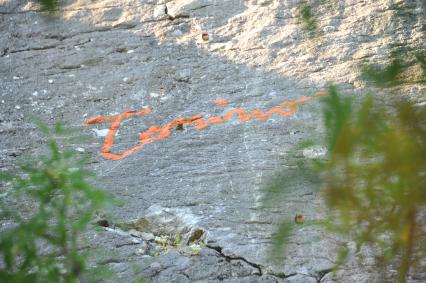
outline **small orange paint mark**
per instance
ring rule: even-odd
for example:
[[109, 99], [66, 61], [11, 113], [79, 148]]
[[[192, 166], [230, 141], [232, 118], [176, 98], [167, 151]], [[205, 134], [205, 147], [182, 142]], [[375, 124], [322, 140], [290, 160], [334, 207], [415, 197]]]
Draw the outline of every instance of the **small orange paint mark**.
[[[245, 108], [236, 108], [227, 112], [221, 117], [211, 117], [203, 120], [203, 116], [198, 114], [188, 118], [179, 117], [172, 121], [162, 126], [155, 125], [150, 127], [146, 131], [139, 134], [139, 144], [130, 149], [119, 154], [111, 153], [111, 148], [114, 143], [114, 138], [122, 122], [126, 119], [136, 116], [142, 116], [152, 113], [152, 110], [148, 108], [137, 111], [127, 111], [117, 115], [92, 117], [82, 124], [86, 126], [94, 124], [111, 123], [110, 127], [104, 141], [101, 151], [101, 156], [107, 159], [114, 160], [119, 160], [129, 156], [140, 149], [147, 144], [164, 139], [171, 136], [172, 132], [178, 125], [185, 126], [193, 125], [195, 129], [200, 130], [205, 128], [212, 124], [217, 124], [226, 122], [235, 115], [241, 123], [248, 121], [254, 118], [262, 121], [268, 119], [271, 115], [276, 114], [283, 116], [289, 116], [296, 113], [298, 104], [306, 103], [314, 98], [323, 97], [325, 93], [321, 92], [312, 97], [297, 99], [293, 101], [285, 101], [265, 112], [255, 109], [250, 112], [246, 112]], [[225, 99], [218, 99], [214, 102], [218, 105], [225, 106], [229, 102]]]
[[224, 99], [216, 99], [215, 102], [216, 105], [221, 106], [227, 106], [228, 104], [228, 100]]
[[319, 92], [312, 97], [313, 98], [317, 98], [325, 96], [327, 94], [324, 92]]
[[209, 36], [208, 33], [202, 33], [202, 40], [204, 41], [208, 41], [209, 40]]

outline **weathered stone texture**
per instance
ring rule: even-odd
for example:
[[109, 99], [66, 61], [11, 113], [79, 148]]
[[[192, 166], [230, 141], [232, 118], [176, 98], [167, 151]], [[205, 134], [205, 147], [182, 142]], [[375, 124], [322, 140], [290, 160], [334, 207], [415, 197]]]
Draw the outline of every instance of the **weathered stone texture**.
[[[384, 63], [397, 45], [425, 51], [425, 1], [415, 1], [330, 1], [316, 8], [318, 15], [317, 36], [308, 36], [299, 17], [298, 1], [186, 0], [165, 1], [147, 0], [68, 0], [61, 10], [61, 18], [47, 20], [30, 1], [0, 0], [0, 131], [1, 169], [10, 168], [20, 156], [38, 152], [43, 141], [31, 123], [30, 116], [35, 115], [51, 123], [58, 120], [90, 137], [89, 143], [74, 144], [91, 156], [91, 167], [98, 175], [96, 184], [124, 201], [124, 206], [114, 208], [108, 220], [113, 223], [124, 223], [145, 217], [154, 204], [160, 215], [166, 207], [179, 223], [191, 222], [191, 228], [199, 228], [206, 232], [205, 243], [200, 243], [197, 255], [187, 249], [171, 247], [169, 252], [159, 249], [159, 241], [132, 236], [114, 228], [89, 233], [90, 249], [107, 252], [97, 260], [115, 270], [120, 282], [128, 282], [141, 276], [150, 277], [155, 282], [336, 282], [371, 282], [381, 276], [373, 267], [371, 253], [364, 262], [351, 261], [334, 279], [328, 272], [336, 259], [337, 251], [344, 241], [313, 226], [300, 225], [292, 234], [285, 261], [274, 262], [270, 258], [271, 235], [277, 224], [300, 213], [308, 220], [323, 219], [324, 211], [320, 196], [311, 180], [296, 172], [296, 177], [287, 181], [287, 201], [264, 208], [262, 201], [267, 180], [280, 165], [292, 172], [298, 162], [324, 151], [319, 147], [304, 152], [294, 148], [301, 140], [319, 140], [323, 131], [319, 103], [317, 99], [300, 105], [296, 114], [288, 117], [271, 116], [269, 120], [241, 122], [236, 119], [199, 130], [189, 126], [163, 140], [149, 144], [125, 159], [114, 161], [98, 157], [103, 141], [102, 132], [109, 124], [80, 127], [86, 119], [150, 107], [153, 114], [126, 120], [120, 127], [113, 151], [120, 152], [137, 145], [139, 133], [154, 125], [163, 125], [177, 118], [200, 114], [206, 117], [216, 116], [238, 107], [267, 110], [284, 101], [290, 101], [322, 91], [328, 82], [335, 82], [339, 89], [352, 93], [364, 92], [359, 65], [365, 62]], [[425, 101], [425, 85], [408, 84], [402, 87], [403, 91], [419, 102]], [[229, 106], [215, 106], [214, 99], [228, 98]], [[412, 278], [411, 282], [425, 282], [426, 276], [420, 273]], [[202, 39], [202, 33], [208, 34], [208, 41]], [[158, 236], [160, 231], [147, 231]]]

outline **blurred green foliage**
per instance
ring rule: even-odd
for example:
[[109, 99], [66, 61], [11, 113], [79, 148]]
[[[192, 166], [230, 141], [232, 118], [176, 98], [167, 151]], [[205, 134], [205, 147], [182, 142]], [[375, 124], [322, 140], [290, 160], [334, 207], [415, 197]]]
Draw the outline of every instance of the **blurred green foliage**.
[[41, 5], [41, 9], [45, 11], [51, 12], [56, 11], [59, 7], [59, 0], [37, 0], [37, 2]]
[[[326, 131], [325, 140], [328, 150], [328, 157], [315, 160], [298, 161], [293, 169], [284, 168], [272, 178], [267, 187], [267, 201], [275, 200], [281, 204], [297, 184], [309, 182], [310, 186], [321, 187], [321, 192], [330, 211], [329, 216], [321, 222], [307, 222], [301, 225], [321, 225], [330, 231], [343, 234], [355, 241], [357, 250], [366, 245], [377, 249], [379, 255], [377, 259], [378, 267], [390, 264], [398, 266], [398, 282], [406, 282], [409, 271], [421, 260], [426, 258], [426, 221], [421, 218], [426, 208], [426, 107], [417, 106], [402, 99], [387, 108], [376, 103], [372, 96], [368, 96], [359, 103], [355, 103], [351, 97], [340, 95], [334, 86], [330, 86], [327, 95], [322, 99], [324, 124]], [[297, 225], [288, 219], [276, 230], [274, 252], [282, 252]], [[342, 250], [336, 261], [336, 268], [343, 264], [349, 253], [347, 249]], [[308, 142], [301, 147], [311, 146], [313, 142]], [[284, 194], [278, 195], [279, 190]]]
[[[267, 186], [267, 200], [275, 200], [282, 203], [294, 186], [287, 181], [293, 179], [293, 183], [310, 181], [310, 186], [322, 186], [327, 205], [335, 214], [325, 221], [312, 224], [321, 224], [333, 231], [348, 235], [356, 241], [358, 249], [367, 244], [378, 248], [381, 253], [378, 263], [385, 264], [393, 263], [399, 265], [398, 282], [405, 282], [409, 271], [420, 259], [424, 259], [426, 246], [425, 223], [420, 217], [426, 206], [426, 151], [426, 113], [424, 106], [417, 106], [402, 100], [386, 109], [376, 103], [371, 96], [365, 99], [361, 104], [355, 103], [352, 98], [339, 94], [335, 87], [331, 86], [327, 96], [323, 98], [323, 118], [326, 131], [325, 140], [329, 153], [328, 160], [306, 161], [301, 165], [297, 163], [298, 172], [287, 168], [280, 170]], [[360, 67], [363, 79], [383, 88], [426, 82], [426, 55], [423, 50], [415, 50], [403, 44], [395, 43], [390, 46], [390, 53], [387, 63], [378, 64], [364, 61]], [[308, 35], [321, 36], [318, 27], [320, 18], [315, 13], [321, 5], [326, 8], [327, 0], [303, 1], [299, 4], [299, 16]], [[418, 15], [412, 13], [416, 5], [405, 0], [392, 8], [396, 15], [390, 21], [409, 28], [415, 24]], [[296, 226], [288, 219], [276, 230], [274, 251], [282, 252]], [[349, 250], [343, 249], [337, 260], [337, 267], [344, 262]], [[321, 182], [315, 182], [315, 175], [323, 177]], [[301, 175], [308, 172], [307, 177]]]
[[[334, 212], [327, 228], [349, 235], [356, 241], [358, 250], [363, 244], [374, 244], [382, 253], [381, 261], [388, 263], [392, 260], [399, 259], [399, 282], [405, 282], [409, 270], [420, 258], [424, 258], [426, 249], [425, 234], [426, 223], [419, 218], [421, 212], [426, 206], [426, 109], [402, 100], [390, 110], [375, 104], [372, 97], [367, 97], [358, 108], [341, 115], [342, 105], [350, 105], [348, 98], [342, 98], [332, 86], [328, 95], [324, 100], [327, 136], [330, 142], [329, 153], [329, 160], [324, 163], [321, 169], [323, 175], [323, 191], [327, 205]], [[337, 128], [333, 125], [344, 125]]]
[[21, 166], [19, 171], [15, 174], [1, 173], [0, 183], [2, 187], [2, 194], [0, 198], [0, 221], [9, 225], [3, 225], [0, 237], [0, 282], [18, 283], [27, 282], [96, 282], [101, 273], [96, 274], [88, 267], [86, 254], [80, 251], [81, 243], [81, 234], [85, 231], [95, 212], [111, 200], [109, 196], [89, 184], [87, 180], [92, 174], [84, 169], [85, 161], [75, 157], [75, 152], [62, 147], [57, 142], [58, 138], [63, 138], [66, 133], [58, 123], [53, 130], [41, 124], [40, 129], [49, 136], [48, 141], [50, 154], [39, 158], [35, 161]]
[[348, 125], [349, 118], [352, 112], [352, 100], [348, 97], [342, 97], [338, 96], [336, 88], [332, 85], [329, 89], [329, 95], [323, 98], [324, 105], [323, 110], [323, 116], [325, 127], [329, 133], [326, 136], [326, 143], [329, 151], [333, 151], [337, 140], [344, 130]]

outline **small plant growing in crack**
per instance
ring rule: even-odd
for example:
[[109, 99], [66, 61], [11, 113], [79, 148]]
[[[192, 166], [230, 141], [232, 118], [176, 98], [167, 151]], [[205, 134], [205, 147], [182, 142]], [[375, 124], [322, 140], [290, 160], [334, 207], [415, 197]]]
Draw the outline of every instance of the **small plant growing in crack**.
[[42, 11], [49, 13], [49, 15], [54, 15], [58, 10], [62, 3], [61, 2], [63, 1], [59, 0], [37, 0], [35, 1], [39, 4]]
[[198, 255], [200, 251], [200, 246], [196, 244], [191, 244], [189, 247], [191, 248], [193, 256], [194, 255]]
[[306, 2], [302, 2], [302, 3], [299, 8], [300, 10], [300, 17], [304, 25], [305, 30], [311, 33], [312, 33], [317, 29], [317, 25], [316, 20], [312, 11], [312, 6], [310, 5]]
[[182, 244], [182, 236], [179, 234], [178, 234], [175, 236], [174, 245], [175, 246], [179, 248]]

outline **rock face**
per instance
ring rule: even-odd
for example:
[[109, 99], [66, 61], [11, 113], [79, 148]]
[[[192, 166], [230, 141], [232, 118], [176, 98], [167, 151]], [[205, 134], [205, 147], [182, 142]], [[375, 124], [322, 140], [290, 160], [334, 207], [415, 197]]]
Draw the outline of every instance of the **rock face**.
[[[107, 228], [102, 232], [90, 231], [89, 236], [92, 250], [107, 249], [112, 254], [97, 259], [96, 263], [108, 265], [116, 274], [115, 282], [128, 282], [141, 277], [149, 277], [154, 282], [374, 282], [385, 276], [374, 269], [374, 255], [366, 251], [363, 263], [351, 259], [334, 279], [329, 272], [336, 260], [338, 251], [345, 241], [314, 226], [298, 225], [292, 233], [283, 260], [273, 261], [270, 255], [272, 236], [278, 223], [294, 219], [296, 214], [303, 214], [305, 223], [324, 218], [324, 208], [314, 182], [295, 169], [298, 162], [324, 154], [323, 147], [299, 150], [295, 146], [302, 140], [320, 140], [322, 131], [319, 99], [304, 100], [322, 91], [328, 82], [334, 82], [340, 90], [353, 94], [366, 91], [359, 68], [361, 63], [385, 63], [394, 49], [402, 45], [425, 52], [426, 41], [424, 27], [426, 9], [424, 0], [412, 1], [329, 1], [315, 8], [318, 18], [315, 35], [309, 35], [302, 26], [299, 1], [183, 0], [168, 1], [144, 0], [68, 0], [61, 9], [61, 18], [48, 20], [31, 1], [0, 0], [0, 100], [1, 170], [11, 167], [19, 156], [38, 152], [43, 141], [31, 123], [30, 115], [35, 115], [51, 123], [59, 120], [91, 138], [74, 146], [91, 157], [91, 167], [97, 174], [96, 184], [124, 201], [124, 206], [113, 208], [111, 222], [133, 223], [132, 232]], [[264, 189], [269, 179], [280, 166], [287, 168], [291, 178], [285, 179], [286, 202], [264, 206]], [[122, 122], [109, 149], [99, 156], [111, 122], [93, 123], [85, 127], [80, 126], [91, 117], [109, 116], [148, 108], [152, 113], [141, 115], [130, 112]], [[156, 252], [158, 244], [155, 238], [179, 234], [202, 239], [192, 251], [173, 247]], [[422, 102], [425, 98], [426, 85], [406, 84], [401, 89], [413, 99]], [[231, 116], [225, 121], [217, 122], [239, 107], [247, 114], [258, 108], [257, 116]], [[145, 132], [154, 140], [157, 134], [167, 136], [142, 145], [139, 134]], [[410, 282], [425, 282], [426, 274], [416, 272]], [[124, 158], [113, 161], [110, 154], [119, 154], [137, 148]], [[156, 132], [154, 125], [167, 128], [169, 132]], [[197, 128], [198, 122], [210, 119], [207, 126]], [[226, 103], [215, 105], [215, 99], [226, 99]], [[150, 227], [137, 225], [139, 219]]]

